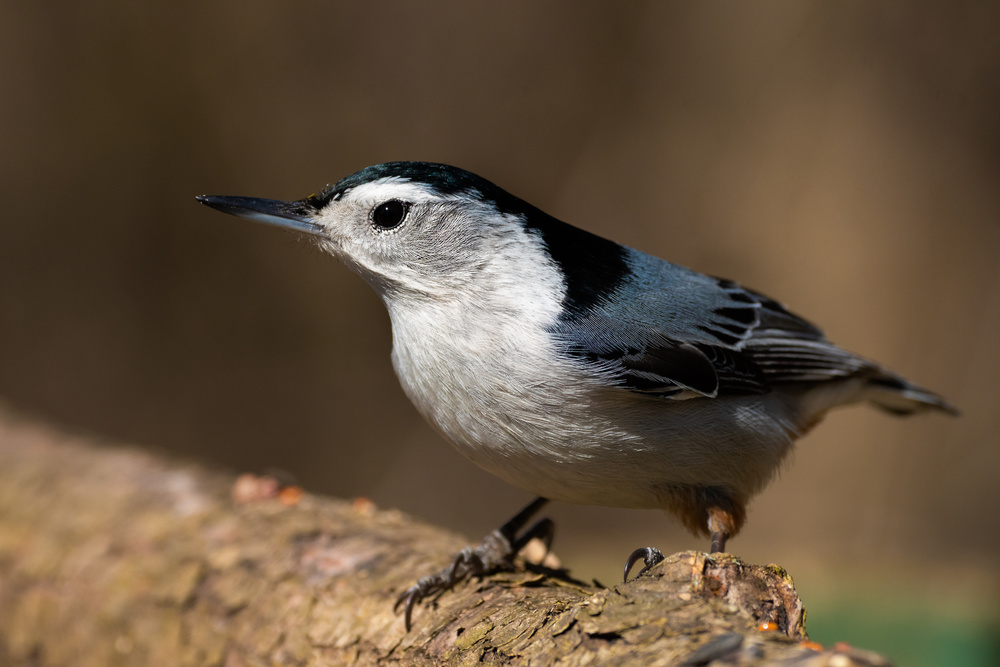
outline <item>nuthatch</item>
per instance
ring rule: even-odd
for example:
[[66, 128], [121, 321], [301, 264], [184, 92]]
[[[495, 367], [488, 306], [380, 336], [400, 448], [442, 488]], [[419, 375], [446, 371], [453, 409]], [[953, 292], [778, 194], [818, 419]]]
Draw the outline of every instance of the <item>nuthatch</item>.
[[[831, 407], [865, 401], [900, 416], [932, 409], [955, 413], [943, 399], [870, 361], [831, 344], [819, 329], [770, 298], [731, 281], [707, 276], [605, 239], [562, 222], [472, 173], [448, 165], [397, 161], [365, 168], [317, 194], [294, 202], [227, 196], [201, 196], [198, 200], [221, 211], [305, 233], [363, 277], [383, 299], [392, 322], [392, 361], [403, 389], [421, 414], [467, 457], [487, 471], [540, 497], [477, 548], [464, 551], [449, 571], [426, 577], [399, 598], [406, 603], [407, 627], [413, 605], [426, 595], [449, 587], [456, 579], [506, 565], [530, 535], [551, 537], [551, 522], [541, 522], [519, 538], [517, 533], [547, 500], [628, 508], [660, 508], [675, 514], [692, 532], [711, 536], [711, 551], [721, 551], [744, 524], [748, 501], [765, 487], [793, 446]], [[656, 549], [634, 551], [625, 570], [642, 558], [648, 567], [663, 558]]]

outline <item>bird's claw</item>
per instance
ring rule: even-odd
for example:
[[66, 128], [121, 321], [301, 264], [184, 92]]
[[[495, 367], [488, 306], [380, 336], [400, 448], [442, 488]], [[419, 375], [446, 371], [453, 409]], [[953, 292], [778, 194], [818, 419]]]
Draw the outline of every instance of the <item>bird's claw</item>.
[[462, 576], [455, 573], [461, 554], [451, 566], [433, 574], [421, 578], [414, 585], [403, 591], [394, 604], [393, 611], [397, 612], [403, 604], [405, 627], [408, 632], [412, 626], [412, 613], [414, 608], [425, 598], [450, 589]]
[[400, 594], [393, 607], [395, 612], [404, 604], [404, 618], [406, 631], [411, 629], [412, 611], [423, 599], [450, 589], [460, 582], [472, 576], [480, 577], [493, 572], [513, 569], [515, 556], [533, 538], [542, 539], [548, 549], [552, 545], [553, 523], [548, 519], [541, 519], [518, 538], [517, 534], [531, 517], [546, 503], [545, 499], [539, 498], [499, 529], [487, 535], [479, 546], [465, 548], [455, 558], [450, 567], [422, 578]]
[[624, 573], [624, 581], [627, 582], [630, 571], [639, 560], [643, 560], [644, 566], [637, 575], [637, 577], [641, 576], [653, 567], [661, 562], [665, 559], [664, 555], [655, 547], [646, 547], [637, 549], [631, 553], [626, 562]]
[[472, 576], [482, 576], [487, 573], [511, 569], [516, 552], [511, 543], [497, 530], [485, 537], [483, 543], [474, 548], [468, 547], [460, 552], [449, 567], [420, 579], [397, 598], [393, 608], [395, 612], [404, 604], [404, 617], [406, 630], [410, 631], [413, 608], [425, 598], [451, 589], [458, 583]]

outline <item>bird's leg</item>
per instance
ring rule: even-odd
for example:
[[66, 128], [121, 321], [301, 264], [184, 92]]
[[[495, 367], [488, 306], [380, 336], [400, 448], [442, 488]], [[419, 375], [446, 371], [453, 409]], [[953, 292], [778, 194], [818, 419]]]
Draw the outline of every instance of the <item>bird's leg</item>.
[[711, 536], [711, 542], [710, 553], [720, 553], [724, 552], [728, 538], [737, 531], [737, 523], [733, 513], [717, 506], [708, 508], [708, 529]]
[[517, 554], [532, 538], [539, 538], [544, 542], [547, 550], [551, 547], [554, 529], [554, 523], [548, 518], [539, 520], [519, 536], [519, 532], [549, 500], [539, 497], [499, 528], [487, 535], [479, 546], [463, 549], [456, 557], [450, 567], [422, 578], [400, 595], [395, 603], [394, 611], [404, 604], [404, 618], [407, 631], [411, 628], [412, 610], [423, 598], [450, 589], [457, 583], [471, 576], [482, 576], [494, 572], [510, 569]]
[[[673, 485], [661, 488], [660, 497], [665, 509], [678, 515], [687, 527], [694, 533], [708, 533], [711, 537], [710, 553], [723, 553], [728, 539], [738, 533], [745, 520], [746, 512], [746, 501], [726, 488], [721, 487]], [[625, 569], [625, 581], [627, 581], [629, 572], [635, 564], [642, 560], [645, 564], [638, 577], [665, 559], [658, 549], [651, 547], [636, 549], [628, 558]]]

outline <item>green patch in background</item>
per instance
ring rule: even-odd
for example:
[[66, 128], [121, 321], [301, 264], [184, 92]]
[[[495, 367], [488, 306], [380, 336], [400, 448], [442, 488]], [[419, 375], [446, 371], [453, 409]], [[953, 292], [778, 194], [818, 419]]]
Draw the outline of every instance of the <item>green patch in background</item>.
[[891, 659], [897, 667], [997, 667], [1000, 663], [1000, 624], [995, 614], [956, 614], [953, 609], [943, 609], [929, 600], [903, 600], [897, 605], [887, 605], [882, 599], [876, 602], [838, 597], [818, 597], [807, 604], [807, 629], [810, 639], [828, 647], [839, 641], [880, 653]]

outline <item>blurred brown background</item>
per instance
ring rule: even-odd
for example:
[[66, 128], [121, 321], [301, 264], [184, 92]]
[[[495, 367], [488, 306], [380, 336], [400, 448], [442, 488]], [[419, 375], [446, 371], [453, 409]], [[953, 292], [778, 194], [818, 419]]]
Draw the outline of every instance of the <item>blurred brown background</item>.
[[[219, 215], [194, 202], [201, 192], [297, 199], [368, 164], [401, 159], [444, 161], [475, 171], [564, 220], [705, 272], [730, 277], [778, 298], [824, 327], [830, 337], [949, 397], [966, 414], [897, 420], [864, 408], [839, 411], [800, 444], [794, 462], [753, 506], [747, 530], [730, 547], [753, 562], [780, 562], [795, 575], [814, 624], [868, 582], [956, 615], [958, 626], [996, 614], [1000, 549], [1000, 405], [1000, 14], [996, 3], [831, 2], [535, 3], [133, 2], [106, 0], [80, 3], [0, 3], [0, 399], [57, 422], [240, 470], [285, 469], [311, 490], [344, 496], [363, 495], [477, 537], [511, 515], [528, 497], [470, 466], [422, 422], [399, 389], [389, 362], [389, 321], [374, 293], [349, 271], [288, 234]], [[645, 543], [672, 550], [707, 547], [660, 513], [557, 506], [557, 552], [578, 576], [615, 582], [626, 553]]]

